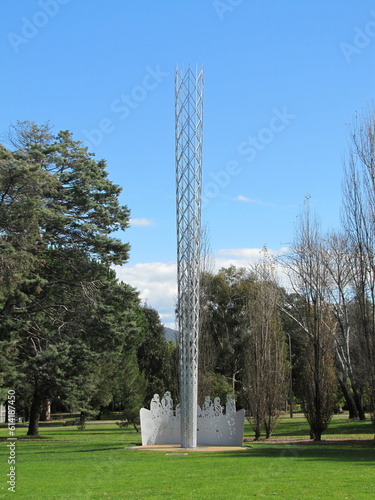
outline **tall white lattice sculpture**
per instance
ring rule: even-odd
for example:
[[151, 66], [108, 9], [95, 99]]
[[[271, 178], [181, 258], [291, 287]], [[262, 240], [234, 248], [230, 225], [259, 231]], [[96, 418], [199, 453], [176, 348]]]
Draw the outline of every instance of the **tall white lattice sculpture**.
[[178, 298], [178, 316], [180, 340], [180, 408], [181, 430], [181, 445], [185, 448], [193, 448], [197, 446], [197, 404], [198, 358], [199, 311], [199, 279], [201, 224], [202, 149], [203, 115], [203, 68], [194, 72], [189, 68], [185, 71], [177, 68], [175, 75], [175, 122], [176, 144], [176, 188], [177, 222]]
[[193, 72], [190, 68], [186, 71], [176, 69], [175, 78], [176, 172], [177, 231], [178, 263], [178, 315], [180, 339], [180, 402], [175, 408], [169, 391], [161, 399], [156, 393], [151, 401], [150, 410], [141, 407], [140, 414], [143, 446], [170, 444], [179, 444], [184, 448], [194, 448], [198, 445], [242, 446], [245, 413], [243, 409], [236, 411], [235, 400], [228, 394], [225, 407], [221, 405], [219, 396], [212, 401], [207, 395], [201, 409], [198, 405], [197, 398], [198, 372], [199, 301], [201, 217], [203, 103], [203, 69]]

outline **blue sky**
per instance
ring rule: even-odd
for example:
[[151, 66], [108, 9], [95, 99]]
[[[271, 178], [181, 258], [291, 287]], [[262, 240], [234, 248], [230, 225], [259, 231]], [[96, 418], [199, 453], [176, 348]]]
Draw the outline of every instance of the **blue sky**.
[[203, 221], [209, 228], [211, 245], [217, 267], [231, 263], [245, 266], [252, 263], [263, 245], [277, 253], [292, 241], [296, 218], [307, 193], [326, 230], [339, 225], [343, 157], [347, 148], [348, 126], [356, 114], [374, 101], [375, 6], [371, 0], [284, 0], [107, 0], [3, 0], [0, 21], [2, 71], [0, 101], [0, 133], [18, 120], [50, 121], [55, 130], [68, 129], [98, 157], [107, 159], [110, 178], [123, 187], [122, 202], [131, 208], [133, 224], [121, 237], [132, 245], [130, 262], [122, 269], [118, 269], [119, 276], [139, 289], [143, 299], [158, 310], [166, 324], [173, 325], [176, 274], [174, 122], [174, 72], [176, 65], [204, 66], [205, 80], [204, 101], [203, 194], [204, 198]]

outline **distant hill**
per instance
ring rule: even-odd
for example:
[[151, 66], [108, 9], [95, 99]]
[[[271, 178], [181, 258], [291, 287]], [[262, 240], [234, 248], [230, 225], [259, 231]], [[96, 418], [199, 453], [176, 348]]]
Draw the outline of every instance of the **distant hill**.
[[164, 327], [164, 334], [167, 341], [171, 341], [170, 340], [176, 343], [177, 337], [178, 339], [179, 332], [173, 329], [166, 327]]

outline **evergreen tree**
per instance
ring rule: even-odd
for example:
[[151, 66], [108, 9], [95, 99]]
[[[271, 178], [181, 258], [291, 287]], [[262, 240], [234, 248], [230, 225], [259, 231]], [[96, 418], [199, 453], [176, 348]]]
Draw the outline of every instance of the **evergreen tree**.
[[[32, 123], [21, 123], [11, 131], [13, 150], [0, 146], [0, 246], [2, 250], [0, 264], [0, 341], [2, 366], [8, 368], [3, 375], [3, 384], [18, 387], [31, 402], [29, 434], [37, 434], [40, 409], [45, 398], [63, 397], [74, 406], [90, 404], [87, 394], [93, 394], [98, 379], [91, 367], [98, 366], [112, 347], [111, 338], [121, 350], [138, 329], [134, 318], [124, 323], [127, 327], [118, 333], [115, 321], [100, 331], [104, 337], [98, 337], [98, 329], [94, 330], [93, 323], [103, 317], [98, 297], [103, 293], [105, 302], [105, 284], [116, 287], [109, 265], [125, 263], [128, 258], [129, 245], [111, 236], [112, 232], [128, 228], [129, 209], [119, 204], [120, 187], [108, 180], [105, 161], [96, 161], [90, 153], [66, 131], [53, 136], [47, 126], [39, 127]], [[122, 302], [116, 312], [133, 310], [135, 292], [127, 293], [117, 290]]]

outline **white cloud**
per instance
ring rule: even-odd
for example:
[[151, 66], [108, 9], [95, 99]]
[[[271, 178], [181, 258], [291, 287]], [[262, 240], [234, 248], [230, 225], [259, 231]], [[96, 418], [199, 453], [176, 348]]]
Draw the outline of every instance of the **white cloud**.
[[239, 267], [244, 267], [246, 268], [258, 262], [261, 257], [262, 248], [235, 248], [233, 249], [222, 249], [218, 250], [215, 259], [215, 269], [218, 270], [223, 267], [228, 267], [232, 265]]
[[[249, 259], [259, 258], [263, 249], [261, 248], [232, 248], [230, 249], [219, 249], [217, 253], [220, 255], [236, 257], [237, 258], [251, 258]], [[269, 250], [270, 253], [275, 253], [275, 251]]]
[[132, 227], [137, 226], [143, 226], [143, 227], [147, 226], [151, 226], [155, 224], [152, 220], [144, 218], [130, 218], [129, 222]]
[[264, 206], [276, 207], [276, 205], [272, 203], [263, 201], [258, 199], [252, 199], [242, 195], [239, 195], [233, 199], [236, 201], [238, 201], [243, 202], [256, 204]]
[[[261, 258], [263, 249], [261, 248], [236, 248], [232, 249], [222, 249], [218, 250], [215, 260], [215, 270], [216, 272], [221, 268], [226, 268], [232, 266], [248, 268], [258, 263]], [[287, 288], [289, 281], [287, 277], [280, 266], [276, 265], [276, 270], [280, 286]], [[266, 249], [271, 257], [276, 257], [285, 253], [288, 251], [288, 247], [282, 247], [278, 250]]]
[[163, 323], [167, 326], [174, 328], [175, 324], [174, 312], [177, 295], [177, 268], [176, 263], [151, 262], [149, 263], [140, 263], [130, 266], [114, 266], [115, 272], [119, 280], [131, 285], [139, 291], [141, 300], [158, 311]]
[[[163, 324], [171, 328], [175, 328], [175, 308], [177, 297], [177, 267], [176, 262], [151, 262], [147, 263], [139, 263], [132, 265], [118, 266], [114, 266], [118, 279], [135, 287], [140, 293], [141, 300], [158, 311]], [[252, 265], [258, 262], [261, 257], [262, 248], [235, 248], [231, 249], [222, 249], [218, 250], [215, 258], [215, 272], [224, 267], [234, 266], [248, 268]], [[267, 249], [272, 256], [279, 255], [287, 250], [285, 247], [278, 250]], [[285, 280], [285, 275], [279, 272], [280, 284], [284, 285]]]
[[239, 195], [235, 198], [233, 199], [236, 201], [249, 202], [253, 203], [256, 201], [242, 195]]
[[280, 209], [296, 208], [298, 206], [294, 204], [290, 204], [280, 205], [275, 203], [269, 202], [264, 201], [260, 199], [253, 199], [240, 194], [234, 198], [234, 201], [244, 202], [245, 203], [250, 203], [262, 206]]

